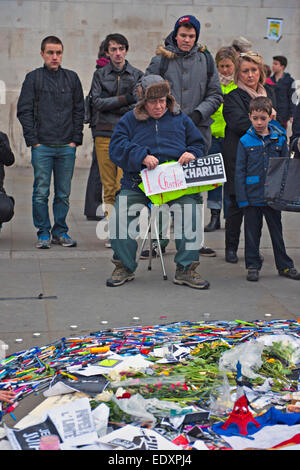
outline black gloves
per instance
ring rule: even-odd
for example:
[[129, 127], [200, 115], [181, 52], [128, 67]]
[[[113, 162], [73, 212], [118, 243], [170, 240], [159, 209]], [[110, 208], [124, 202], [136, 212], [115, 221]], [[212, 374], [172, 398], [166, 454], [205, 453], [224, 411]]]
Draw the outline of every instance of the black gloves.
[[200, 123], [202, 119], [202, 116], [200, 112], [195, 110], [188, 116], [192, 119], [192, 120], [196, 127], [197, 126], [200, 124]]
[[128, 105], [134, 104], [136, 101], [136, 99], [134, 95], [130, 93], [128, 93], [125, 95], [126, 99]]

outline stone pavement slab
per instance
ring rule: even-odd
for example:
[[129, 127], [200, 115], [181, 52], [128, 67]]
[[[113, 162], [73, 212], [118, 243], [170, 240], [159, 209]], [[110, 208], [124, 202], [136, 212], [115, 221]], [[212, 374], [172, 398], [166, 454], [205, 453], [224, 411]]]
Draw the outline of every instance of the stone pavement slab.
[[[83, 214], [88, 169], [75, 168], [68, 221], [71, 236], [79, 242], [77, 248], [65, 248], [55, 245], [49, 250], [39, 250], [35, 248], [36, 232], [32, 222], [31, 209], [32, 183], [32, 168], [13, 167], [6, 170], [6, 191], [15, 197], [16, 203], [15, 215], [11, 222], [4, 224], [0, 236], [0, 340], [9, 346], [9, 353], [50, 343], [64, 336], [80, 335], [108, 328], [140, 324], [145, 325], [182, 321], [229, 320], [235, 319], [248, 320], [277, 318], [294, 319], [300, 317], [300, 283], [278, 276], [275, 267], [269, 234], [264, 226], [261, 247], [264, 257], [264, 263], [259, 283], [246, 282], [243, 251], [244, 244], [242, 234], [239, 252], [239, 262], [235, 265], [226, 263], [224, 257], [224, 219], [220, 230], [205, 235], [205, 244], [216, 250], [217, 254], [215, 258], [200, 257], [199, 271], [205, 279], [210, 280], [211, 288], [205, 292], [173, 284], [175, 247], [171, 240], [164, 258], [168, 276], [168, 280], [163, 280], [159, 258], [152, 261], [152, 271], [147, 271], [148, 261], [140, 261], [135, 280], [117, 288], [106, 287], [106, 280], [111, 274], [113, 267], [111, 260], [112, 253], [96, 235], [97, 222], [87, 221]], [[300, 213], [283, 213], [284, 235], [288, 252], [294, 260], [296, 267], [300, 268]], [[205, 224], [209, 219], [209, 212], [205, 205]]]

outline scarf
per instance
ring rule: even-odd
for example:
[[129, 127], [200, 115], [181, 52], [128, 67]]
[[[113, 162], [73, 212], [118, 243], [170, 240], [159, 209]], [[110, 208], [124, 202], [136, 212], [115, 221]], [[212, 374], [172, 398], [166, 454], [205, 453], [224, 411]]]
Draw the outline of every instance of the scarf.
[[251, 98], [255, 98], [261, 96], [267, 96], [267, 93], [264, 87], [264, 86], [259, 83], [256, 91], [246, 85], [240, 80], [238, 80], [237, 84], [238, 88], [240, 88], [247, 92], [251, 97]]
[[110, 59], [105, 57], [100, 57], [100, 58], [96, 60], [96, 62], [99, 67], [103, 67], [107, 65], [110, 61]]
[[229, 76], [225, 76], [220, 73], [219, 74], [219, 79], [221, 84], [225, 86], [229, 85], [230, 83], [234, 81], [234, 76], [233, 74]]

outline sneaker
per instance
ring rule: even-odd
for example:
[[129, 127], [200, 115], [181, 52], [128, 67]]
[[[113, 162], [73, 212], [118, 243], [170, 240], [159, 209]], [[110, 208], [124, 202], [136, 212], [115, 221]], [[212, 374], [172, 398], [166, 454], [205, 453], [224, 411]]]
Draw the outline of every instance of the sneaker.
[[199, 254], [202, 256], [211, 257], [216, 257], [216, 252], [210, 248], [205, 246], [204, 246], [199, 250]]
[[225, 254], [225, 258], [226, 262], [232, 263], [234, 264], [238, 262], [238, 258], [236, 252], [237, 251], [231, 250], [226, 250]]
[[106, 285], [110, 287], [113, 287], [123, 285], [125, 282], [133, 280], [135, 276], [134, 273], [128, 271], [121, 261], [116, 260], [112, 260], [112, 261], [115, 265], [116, 266], [111, 276], [111, 278], [106, 281]]
[[300, 274], [297, 270], [296, 268], [288, 268], [279, 271], [279, 275], [282, 276], [292, 279], [296, 280], [300, 280]]
[[200, 289], [209, 289], [209, 282], [205, 280], [201, 279], [200, 274], [196, 270], [197, 266], [201, 263], [197, 262], [192, 262], [189, 266], [185, 268], [181, 265], [177, 265], [176, 270], [175, 276], [173, 282], [180, 285], [186, 285], [193, 288]]
[[[150, 255], [150, 250], [143, 250], [141, 254], [140, 259], [148, 259]], [[152, 250], [152, 257], [154, 258], [159, 256], [159, 250], [157, 246], [154, 246]], [[162, 254], [165, 254], [166, 250], [166, 248], [165, 247], [161, 247]]]
[[51, 241], [49, 236], [45, 235], [40, 235], [36, 244], [36, 248], [41, 249], [47, 249], [51, 248]]
[[249, 268], [248, 270], [247, 279], [248, 281], [252, 281], [254, 282], [259, 280], [259, 270], [258, 270], [254, 268]]
[[52, 237], [52, 243], [54, 244], [58, 244], [64, 247], [73, 247], [77, 246], [77, 241], [73, 240], [69, 235], [65, 234], [60, 237]]

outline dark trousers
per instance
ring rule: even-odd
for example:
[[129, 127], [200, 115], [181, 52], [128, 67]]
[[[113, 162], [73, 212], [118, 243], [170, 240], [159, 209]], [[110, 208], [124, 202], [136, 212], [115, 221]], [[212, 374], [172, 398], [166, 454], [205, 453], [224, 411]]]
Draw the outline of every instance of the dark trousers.
[[275, 261], [275, 263], [277, 270], [281, 270], [294, 267], [293, 261], [287, 254], [283, 238], [281, 218], [281, 212], [268, 206], [249, 206], [244, 209], [244, 220], [245, 242], [245, 260], [246, 268], [254, 268], [260, 270], [262, 265], [262, 261], [259, 252], [259, 248], [263, 224], [263, 216], [265, 219], [267, 224], [271, 239]]
[[84, 215], [88, 217], [96, 217], [97, 209], [102, 202], [102, 184], [97, 160], [96, 155], [95, 146], [93, 149], [92, 160], [88, 179], [87, 183], [85, 201], [84, 211]]
[[236, 252], [238, 249], [239, 242], [241, 230], [241, 226], [243, 221], [243, 209], [239, 208], [234, 195], [230, 195], [230, 203], [227, 212], [225, 224], [225, 250], [232, 250]]

